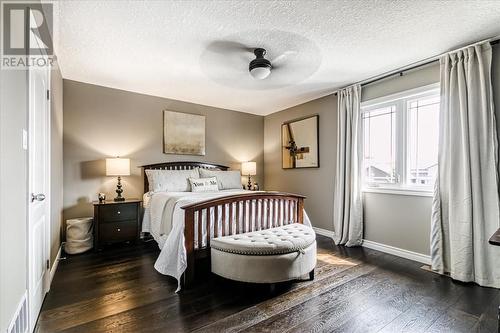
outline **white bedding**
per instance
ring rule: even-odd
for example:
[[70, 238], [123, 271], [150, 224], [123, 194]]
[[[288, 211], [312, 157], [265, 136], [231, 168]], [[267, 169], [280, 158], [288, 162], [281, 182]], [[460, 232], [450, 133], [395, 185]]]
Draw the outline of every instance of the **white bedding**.
[[[149, 232], [157, 242], [161, 250], [160, 254], [154, 266], [157, 271], [163, 274], [176, 278], [179, 282], [178, 290], [180, 290], [180, 279], [187, 266], [186, 257], [186, 252], [184, 238], [184, 211], [181, 207], [193, 203], [205, 200], [226, 196], [232, 194], [248, 193], [250, 191], [242, 190], [221, 190], [223, 191], [209, 193], [179, 192], [159, 192], [151, 194], [147, 192], [144, 196], [144, 206], [145, 208], [142, 226], [142, 232]], [[219, 206], [219, 221], [216, 222], [220, 231], [221, 227], [222, 214]], [[304, 224], [311, 225], [307, 215], [304, 211]], [[286, 218], [286, 209], [283, 207], [281, 217]], [[214, 216], [214, 210], [211, 209], [210, 214], [212, 221]], [[251, 220], [252, 224], [263, 223], [259, 220], [255, 221]], [[246, 211], [258, 209], [254, 205]], [[206, 215], [202, 219], [204, 227], [205, 225]], [[206, 235], [205, 227], [202, 228], [203, 235]], [[253, 214], [256, 216], [261, 216], [266, 214]], [[195, 245], [196, 243], [197, 232], [195, 232]], [[226, 210], [226, 216], [230, 213]]]

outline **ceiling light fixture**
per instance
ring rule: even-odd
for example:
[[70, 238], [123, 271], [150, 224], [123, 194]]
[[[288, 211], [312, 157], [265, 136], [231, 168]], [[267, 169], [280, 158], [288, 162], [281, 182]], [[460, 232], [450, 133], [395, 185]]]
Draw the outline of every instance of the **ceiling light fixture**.
[[257, 48], [253, 51], [257, 59], [252, 60], [249, 65], [249, 70], [251, 75], [254, 79], [261, 80], [266, 78], [270, 75], [272, 67], [271, 62], [263, 57], [266, 53], [266, 50], [262, 48]]

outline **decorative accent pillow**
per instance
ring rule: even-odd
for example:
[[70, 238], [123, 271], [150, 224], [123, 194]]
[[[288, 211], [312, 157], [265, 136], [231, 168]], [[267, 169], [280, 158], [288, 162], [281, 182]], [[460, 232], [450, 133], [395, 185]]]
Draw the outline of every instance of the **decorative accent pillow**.
[[189, 178], [189, 181], [191, 185], [191, 191], [194, 192], [215, 192], [219, 191], [217, 179], [216, 177], [213, 177], [209, 178]]
[[199, 173], [198, 168], [190, 170], [145, 170], [146, 176], [148, 177], [149, 187], [149, 192], [188, 192], [192, 190], [190, 185], [189, 178], [199, 178]]
[[240, 171], [220, 171], [210, 170], [199, 168], [200, 177], [203, 178], [216, 177], [218, 182], [219, 190], [238, 189], [242, 189], [241, 175]]

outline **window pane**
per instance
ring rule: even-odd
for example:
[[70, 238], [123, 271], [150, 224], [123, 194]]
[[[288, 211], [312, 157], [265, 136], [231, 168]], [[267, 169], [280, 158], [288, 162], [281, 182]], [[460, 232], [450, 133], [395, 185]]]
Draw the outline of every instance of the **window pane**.
[[362, 113], [364, 146], [363, 153], [363, 166], [365, 182], [370, 183], [396, 183], [395, 170], [395, 139], [396, 121], [395, 117], [396, 107], [394, 105]]
[[423, 186], [433, 186], [437, 171], [439, 111], [439, 96], [434, 96], [408, 101], [407, 107], [409, 111], [408, 114], [409, 119], [408, 126], [408, 168], [407, 173], [408, 177], [407, 181], [408, 185]]

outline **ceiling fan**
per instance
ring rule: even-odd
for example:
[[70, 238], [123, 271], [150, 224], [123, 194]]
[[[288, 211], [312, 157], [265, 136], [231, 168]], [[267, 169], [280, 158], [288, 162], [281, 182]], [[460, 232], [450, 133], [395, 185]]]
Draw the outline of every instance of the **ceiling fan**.
[[270, 61], [264, 58], [266, 54], [266, 50], [262, 48], [256, 48], [254, 51], [256, 58], [250, 62], [249, 67], [249, 71], [252, 77], [255, 79], [261, 80], [267, 78], [270, 74], [273, 67]]
[[280, 70], [285, 66], [289, 57], [297, 55], [298, 52], [293, 50], [288, 50], [271, 60], [267, 59], [268, 51], [262, 47], [253, 48], [243, 44], [243, 43], [225, 40], [212, 42], [207, 49], [215, 54], [223, 55], [226, 60], [226, 66], [230, 65], [239, 67], [245, 63], [240, 62], [244, 59], [250, 59], [250, 57], [255, 56], [248, 64], [248, 71], [253, 78], [257, 80], [262, 80], [267, 78], [273, 72]]
[[278, 89], [297, 84], [308, 78], [316, 72], [320, 66], [322, 58], [320, 50], [314, 42], [300, 35], [284, 31], [259, 29], [261, 30], [243, 31], [219, 39], [208, 41], [200, 55], [200, 68], [208, 78], [220, 85], [234, 89], [257, 90], [268, 91], [272, 89]]
[[297, 51], [287, 51], [276, 58], [272, 62], [264, 57], [267, 53], [266, 49], [262, 48], [256, 48], [253, 52], [256, 58], [252, 60], [249, 64], [249, 71], [251, 75], [254, 79], [261, 80], [266, 78], [270, 75], [272, 70], [280, 68], [288, 55], [295, 54]]

